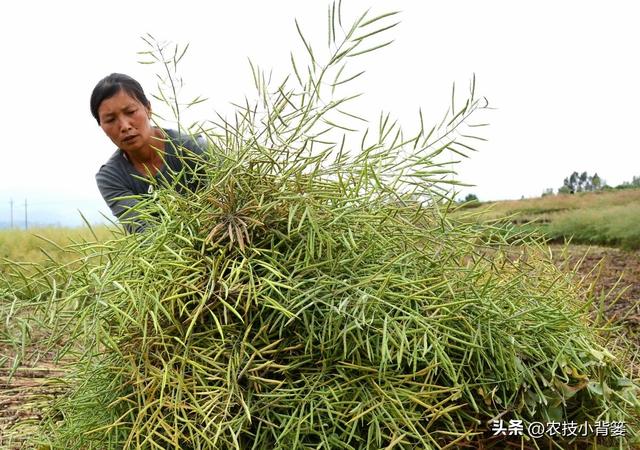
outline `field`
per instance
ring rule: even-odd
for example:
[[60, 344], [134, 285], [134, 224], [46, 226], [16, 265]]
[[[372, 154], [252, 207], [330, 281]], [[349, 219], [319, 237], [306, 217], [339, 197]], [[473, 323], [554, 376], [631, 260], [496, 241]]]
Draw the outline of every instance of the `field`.
[[[24, 365], [16, 367], [14, 363], [16, 355], [15, 348], [7, 343], [8, 336], [4, 332], [6, 323], [0, 326], [0, 448], [15, 448], [6, 431], [9, 425], [17, 422], [27, 425], [20, 434], [26, 437], [30, 432], [29, 423], [39, 418], [42, 404], [61, 392], [50, 384], [60, 372], [49, 354], [36, 364], [30, 364], [28, 360]], [[73, 228], [52, 227], [48, 228], [34, 228], [27, 231], [17, 229], [0, 231], [0, 276], [4, 277], [19, 268], [26, 274], [34, 273], [37, 268], [45, 268], [54, 261], [66, 262], [74, 265], [73, 256], [64, 248], [83, 242], [107, 239], [113, 232], [104, 226], [100, 226], [93, 229], [87, 227]], [[31, 342], [24, 342], [20, 350], [21, 356], [32, 352], [38, 345], [37, 329], [30, 332]]]
[[[586, 298], [607, 299], [596, 303], [591, 314], [618, 327], [620, 332], [610, 337], [613, 341], [623, 335], [640, 343], [640, 228], [632, 217], [640, 217], [640, 190], [634, 191], [566, 196], [555, 196], [529, 200], [483, 204], [473, 208], [467, 207], [463, 211], [477, 214], [476, 219], [495, 219], [502, 223], [509, 222], [523, 229], [539, 228], [551, 236], [549, 250], [555, 263], [578, 282]], [[27, 436], [40, 418], [40, 408], [50, 399], [61, 393], [54, 381], [60, 372], [54, 361], [47, 357], [31, 368], [28, 363], [18, 368], [13, 366], [15, 348], [0, 344], [0, 448], [14, 448], [18, 441], [10, 441], [7, 428], [20, 423], [19, 432]], [[0, 275], [10, 271], [13, 263], [19, 262], [28, 266], [34, 262], [44, 263], [48, 260], [65, 260], [68, 256], [63, 247], [80, 241], [105, 239], [113, 232], [106, 228], [80, 229], [39, 229], [28, 232], [13, 230], [0, 231], [0, 251], [3, 261], [0, 265]], [[629, 371], [636, 378], [640, 377], [640, 355], [636, 352], [627, 355]], [[37, 330], [32, 330], [32, 342], [24, 344], [22, 351], [27, 352], [38, 346]], [[572, 244], [566, 245], [560, 242], [572, 239]], [[605, 244], [588, 246], [583, 243]]]
[[608, 292], [612, 304], [604, 306], [609, 317], [626, 322], [635, 332], [640, 321], [638, 306], [640, 299], [640, 195], [640, 189], [628, 189], [580, 193], [573, 195], [551, 195], [538, 198], [509, 201], [474, 203], [464, 206], [460, 213], [469, 215], [466, 220], [491, 221], [511, 227], [514, 232], [520, 231], [544, 234], [548, 237], [550, 247], [558, 256], [559, 265], [563, 261], [567, 271], [575, 266], [578, 274], [590, 283], [598, 296]]
[[0, 273], [5, 272], [11, 266], [10, 262], [25, 264], [39, 263], [44, 265], [49, 260], [64, 261], [69, 260], [69, 252], [65, 251], [64, 247], [73, 245], [77, 243], [96, 240], [101, 241], [111, 235], [112, 231], [105, 226], [99, 226], [92, 229], [87, 227], [69, 228], [56, 227], [46, 228], [34, 228], [27, 231], [19, 229], [7, 230], [0, 230]]
[[522, 229], [529, 229], [545, 233], [556, 242], [570, 240], [574, 243], [613, 247], [631, 250], [640, 249], [640, 227], [637, 222], [640, 217], [640, 189], [627, 189], [629, 190], [587, 192], [570, 195], [552, 195], [530, 199], [495, 202], [469, 203], [463, 210], [469, 214], [473, 213], [472, 220], [495, 220], [502, 223], [511, 223]]
[[640, 344], [640, 223], [640, 189], [627, 189], [544, 196], [539, 198], [505, 201], [468, 203], [457, 213], [466, 220], [483, 221], [493, 221], [500, 226], [504, 226], [512, 232], [529, 232], [546, 235], [555, 260], [567, 271], [575, 270], [578, 279], [598, 298], [607, 296], [607, 301], [602, 304], [599, 313], [620, 326]]

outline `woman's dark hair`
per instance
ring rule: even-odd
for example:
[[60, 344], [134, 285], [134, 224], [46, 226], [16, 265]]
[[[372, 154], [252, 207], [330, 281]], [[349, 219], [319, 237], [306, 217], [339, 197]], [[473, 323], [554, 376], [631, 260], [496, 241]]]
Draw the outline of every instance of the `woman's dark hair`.
[[135, 98], [146, 107], [150, 109], [150, 103], [145, 94], [140, 83], [128, 75], [117, 73], [112, 73], [98, 82], [93, 90], [90, 101], [90, 108], [92, 114], [100, 126], [98, 110], [102, 102], [107, 99], [112, 97], [122, 90], [131, 96]]

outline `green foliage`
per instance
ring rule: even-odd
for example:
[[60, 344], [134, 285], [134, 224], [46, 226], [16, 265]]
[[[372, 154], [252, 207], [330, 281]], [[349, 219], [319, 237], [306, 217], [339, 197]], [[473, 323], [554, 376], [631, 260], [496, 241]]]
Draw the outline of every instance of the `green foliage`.
[[616, 189], [629, 189], [640, 188], [640, 176], [633, 176], [632, 181], [630, 182], [626, 181], [624, 182], [620, 185], [616, 186]]
[[562, 238], [571, 239], [572, 242], [617, 247], [630, 250], [640, 249], [640, 227], [638, 222], [640, 217], [640, 205], [615, 206], [582, 210], [568, 211], [558, 215], [544, 229], [551, 238], [557, 239]]
[[463, 201], [463, 203], [475, 202], [479, 202], [479, 200], [477, 196], [474, 194], [470, 193], [468, 194], [467, 194]]
[[570, 187], [566, 185], [564, 185], [558, 189], [558, 194], [569, 194], [572, 192]]
[[[338, 120], [349, 97], [327, 98], [324, 91], [348, 83], [344, 61], [389, 44], [383, 37], [393, 13], [370, 18], [366, 13], [343, 31], [339, 5], [329, 8], [330, 58], [323, 65], [307, 40], [302, 38], [310, 64], [273, 88], [262, 72], [253, 68], [260, 101], [239, 108], [234, 121], [205, 130], [211, 156], [200, 163], [201, 191], [181, 194], [174, 187], [158, 190], [138, 204], [139, 217], [150, 225], [145, 233], [74, 247], [77, 259], [93, 258], [92, 263], [76, 266], [61, 264], [32, 278], [13, 278], [2, 293], [13, 305], [0, 311], [5, 321], [44, 331], [48, 345], [67, 357], [71, 374], [63, 380], [68, 392], [47, 412], [40, 435], [31, 440], [58, 449], [150, 448], [195, 449], [258, 448], [286, 449], [437, 448], [464, 443], [479, 447], [491, 418], [531, 420], [626, 421], [634, 436], [638, 386], [628, 379], [615, 355], [606, 348], [573, 283], [552, 264], [539, 240], [513, 235], [508, 242], [494, 225], [453, 219], [450, 172], [437, 157], [449, 151], [459, 154], [470, 150], [465, 121], [487, 103], [476, 97], [473, 83], [467, 98], [453, 104], [439, 125], [407, 135], [386, 115], [359, 140], [361, 146], [350, 153], [347, 139], [330, 140], [331, 133], [349, 131]], [[154, 52], [165, 68], [172, 63]]]
[[573, 172], [570, 176], [564, 179], [563, 185], [558, 191], [562, 193], [571, 193], [596, 191], [602, 189], [604, 182], [597, 173], [589, 176], [586, 171], [579, 174], [577, 172]]
[[470, 193], [465, 196], [465, 199], [461, 198], [456, 201], [457, 208], [461, 209], [476, 208], [481, 205], [477, 196]]
[[502, 224], [515, 224], [520, 230], [545, 232], [553, 239], [572, 239], [572, 243], [581, 243], [620, 247], [627, 249], [640, 249], [640, 238], [638, 234], [637, 206], [640, 202], [640, 190], [602, 190], [594, 192], [584, 192], [573, 195], [546, 196], [539, 198], [516, 201], [506, 201], [480, 204], [476, 210], [476, 214], [466, 218], [478, 222], [494, 220]]
[[71, 244], [91, 241], [95, 239], [104, 240], [112, 236], [113, 230], [102, 226], [91, 229], [87, 227], [69, 228], [56, 227], [40, 228], [33, 228], [28, 230], [14, 229], [8, 229], [0, 230], [0, 273], [9, 270], [9, 265], [13, 263], [20, 263], [27, 264], [38, 263], [42, 264], [52, 260], [59, 262], [76, 256], [66, 248]]

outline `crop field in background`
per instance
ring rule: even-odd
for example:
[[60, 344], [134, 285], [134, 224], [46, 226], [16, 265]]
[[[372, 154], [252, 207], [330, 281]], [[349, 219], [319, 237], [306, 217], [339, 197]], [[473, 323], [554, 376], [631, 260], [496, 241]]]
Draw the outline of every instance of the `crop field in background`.
[[557, 242], [569, 240], [573, 243], [613, 247], [629, 250], [640, 250], [640, 189], [627, 189], [629, 190], [585, 192], [576, 194], [552, 195], [530, 199], [494, 202], [468, 203], [464, 209], [466, 213], [474, 212], [473, 220], [496, 220], [514, 224], [517, 228], [533, 230], [546, 233], [549, 238]]
[[[571, 195], [552, 195], [531, 199], [473, 203], [464, 206], [461, 211], [472, 215], [477, 221], [494, 220], [546, 233], [556, 243], [570, 240], [572, 244], [581, 244], [578, 248], [582, 251], [588, 249], [584, 244], [628, 250], [640, 249], [640, 189], [630, 189], [619, 191], [605, 191], [582, 193]], [[0, 229], [0, 260], [4, 261], [0, 266], [6, 270], [6, 260], [25, 263], [44, 262], [51, 258], [65, 260], [66, 254], [62, 247], [87, 240], [105, 240], [114, 233], [120, 232], [112, 227], [102, 225], [93, 227], [64, 228], [60, 227], [34, 228], [27, 231], [20, 229]], [[634, 260], [633, 253], [618, 252], [626, 259]], [[605, 256], [611, 251], [600, 249], [594, 253]]]
[[96, 240], [101, 241], [107, 239], [115, 230], [106, 226], [97, 226], [91, 229], [87, 227], [69, 228], [58, 227], [36, 228], [27, 230], [17, 229], [8, 229], [0, 230], [0, 273], [8, 270], [11, 262], [28, 264], [35, 263], [45, 263], [49, 260], [64, 261], [69, 259], [68, 253], [64, 251], [64, 247], [89, 240]]

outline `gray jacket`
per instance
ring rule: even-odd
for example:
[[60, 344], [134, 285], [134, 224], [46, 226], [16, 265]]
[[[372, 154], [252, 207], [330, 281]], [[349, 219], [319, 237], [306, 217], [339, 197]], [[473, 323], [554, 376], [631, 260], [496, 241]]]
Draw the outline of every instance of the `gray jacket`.
[[203, 139], [185, 135], [180, 135], [176, 130], [164, 129], [168, 139], [165, 145], [164, 164], [162, 168], [152, 179], [139, 173], [129, 161], [122, 149], [117, 149], [107, 162], [101, 166], [96, 175], [96, 180], [99, 191], [112, 212], [123, 224], [128, 232], [141, 231], [146, 225], [139, 221], [133, 222], [135, 214], [127, 214], [128, 210], [139, 202], [140, 198], [130, 198], [134, 196], [141, 196], [149, 194], [158, 186], [165, 185], [175, 180], [176, 175], [185, 169], [186, 179], [178, 181], [193, 192], [197, 187], [198, 180], [192, 176], [197, 164], [197, 158], [204, 155], [205, 144]]

